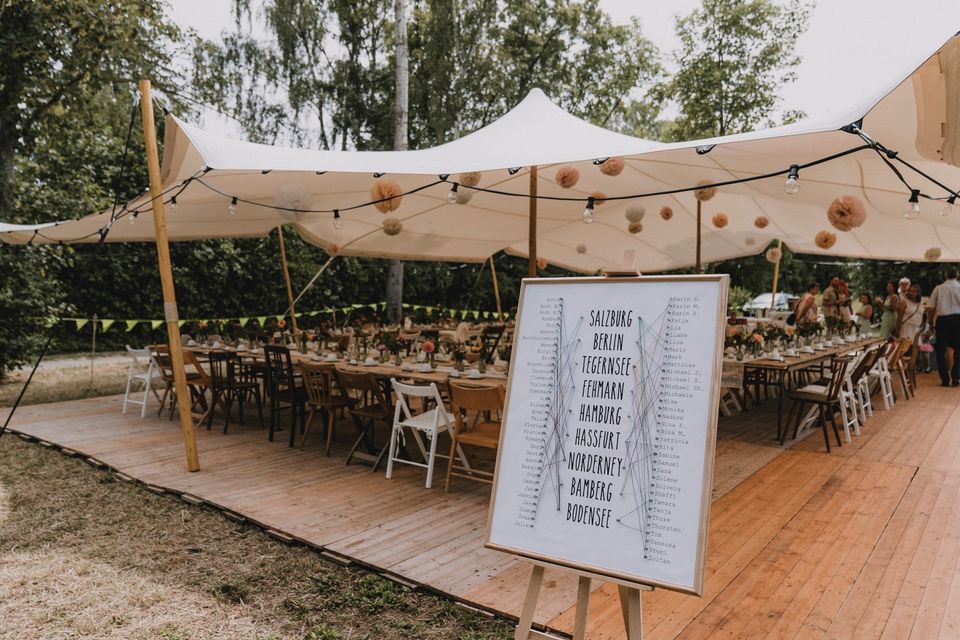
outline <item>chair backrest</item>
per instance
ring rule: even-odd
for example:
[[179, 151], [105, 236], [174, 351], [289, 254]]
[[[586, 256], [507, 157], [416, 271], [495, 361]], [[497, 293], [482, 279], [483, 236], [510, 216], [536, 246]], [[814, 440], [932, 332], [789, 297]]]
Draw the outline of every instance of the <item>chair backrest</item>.
[[872, 370], [883, 353], [882, 344], [865, 351], [863, 355], [850, 375], [851, 381], [855, 385], [859, 382], [862, 377]]
[[505, 389], [500, 386], [472, 386], [452, 381], [448, 381], [448, 385], [450, 397], [451, 409], [456, 414], [466, 411], [481, 411], [502, 412], [505, 398]]
[[439, 425], [442, 410], [444, 406], [443, 400], [435, 383], [432, 382], [428, 385], [412, 385], [399, 382], [394, 378], [391, 378], [391, 384], [396, 397], [395, 419], [409, 419], [414, 416], [406, 399], [407, 397], [416, 398], [428, 398], [433, 400], [439, 410], [436, 413]]
[[236, 374], [236, 369], [240, 361], [239, 356], [233, 352], [229, 352], [211, 351], [208, 356], [209, 360], [210, 374], [210, 378], [214, 387], [219, 388], [228, 386], [234, 382]]
[[491, 325], [484, 328], [481, 339], [486, 349], [488, 362], [493, 363], [496, 357], [498, 347], [505, 330], [505, 325]]
[[901, 338], [892, 341], [888, 349], [887, 356], [887, 363], [888, 367], [891, 371], [896, 369], [900, 365], [900, 360], [903, 355], [910, 347], [910, 341]]
[[303, 362], [300, 367], [308, 400], [313, 405], [322, 406], [330, 403], [333, 393], [333, 388], [335, 384], [335, 366], [331, 363], [309, 363]]
[[133, 348], [129, 345], [125, 345], [128, 356], [132, 359], [131, 364], [140, 365], [149, 365], [151, 358], [151, 352], [148, 348], [136, 349]]
[[283, 345], [264, 345], [264, 351], [267, 369], [267, 374], [268, 386], [273, 390], [285, 389], [294, 387], [294, 375], [291, 355], [288, 348]]
[[194, 371], [199, 377], [195, 379], [195, 382], [205, 386], [212, 386], [212, 382], [207, 372], [201, 364], [195, 352], [186, 349], [183, 353], [184, 368], [192, 367]]
[[845, 359], [836, 359], [833, 364], [832, 371], [832, 375], [827, 390], [827, 399], [831, 401], [835, 401], [840, 397], [840, 393], [845, 382], [846, 374], [850, 361]]
[[337, 383], [341, 391], [347, 399], [351, 411], [374, 411], [389, 414], [389, 404], [375, 376], [368, 372], [354, 372], [335, 369], [335, 375]]

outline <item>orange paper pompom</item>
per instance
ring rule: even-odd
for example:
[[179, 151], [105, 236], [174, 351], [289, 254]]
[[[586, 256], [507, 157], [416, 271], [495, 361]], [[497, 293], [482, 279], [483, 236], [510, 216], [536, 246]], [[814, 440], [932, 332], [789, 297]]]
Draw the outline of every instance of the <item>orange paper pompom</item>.
[[728, 216], [724, 213], [717, 213], [712, 217], [712, 221], [713, 225], [719, 229], [725, 227], [729, 223]]
[[637, 234], [643, 230], [643, 226], [641, 222], [630, 222], [628, 226], [628, 231], [632, 234]]
[[546, 258], [541, 257], [537, 259], [537, 268], [540, 270], [544, 270], [547, 268], [548, 264]]
[[577, 253], [581, 254], [585, 254], [587, 252], [587, 248], [586, 245], [581, 243], [577, 245], [576, 249]]
[[610, 157], [599, 165], [600, 171], [607, 176], [618, 176], [623, 170], [625, 166], [625, 161], [620, 157]]
[[711, 200], [716, 195], [717, 191], [716, 187], [706, 186], [713, 183], [710, 181], [701, 181], [696, 184], [699, 188], [694, 191], [694, 194], [697, 200], [704, 202]]
[[935, 246], [927, 249], [924, 254], [924, 260], [930, 262], [934, 262], [939, 260], [942, 254], [941, 248]]
[[661, 218], [666, 221], [670, 220], [673, 216], [673, 212], [672, 208], [668, 206], [661, 207], [660, 214]]
[[563, 188], [571, 188], [576, 185], [579, 179], [579, 170], [572, 166], [566, 166], [559, 168], [555, 175], [555, 180], [558, 185]]
[[391, 180], [377, 180], [371, 189], [370, 195], [372, 201], [376, 201], [374, 205], [380, 212], [385, 214], [396, 210], [401, 205], [403, 192], [399, 184]]
[[594, 201], [594, 206], [600, 206], [605, 204], [607, 196], [604, 192], [597, 191], [590, 194]]
[[459, 179], [460, 184], [463, 185], [473, 187], [478, 185], [480, 181], [482, 176], [481, 172], [468, 172], [460, 174]]
[[837, 198], [832, 202], [827, 211], [828, 218], [832, 226], [841, 231], [849, 231], [862, 225], [866, 219], [867, 215], [863, 202], [859, 199], [850, 195]]
[[765, 216], [760, 215], [756, 218], [754, 222], [754, 226], [759, 229], [765, 229], [769, 224], [769, 219]]
[[392, 217], [383, 219], [382, 229], [385, 234], [389, 236], [396, 236], [403, 230], [403, 224], [399, 219]]
[[820, 248], [826, 250], [831, 248], [835, 243], [837, 238], [835, 234], [825, 230], [821, 230], [815, 237], [815, 244]]

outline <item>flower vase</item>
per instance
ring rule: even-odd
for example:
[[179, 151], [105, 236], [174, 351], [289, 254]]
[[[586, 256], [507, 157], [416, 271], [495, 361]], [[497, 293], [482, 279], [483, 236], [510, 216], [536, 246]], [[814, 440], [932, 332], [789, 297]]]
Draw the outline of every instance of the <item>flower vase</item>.
[[386, 350], [382, 350], [381, 352], [380, 350], [380, 361], [383, 365], [387, 363], [389, 359], [389, 355], [387, 351]]
[[429, 355], [429, 362], [430, 366], [433, 370], [437, 368], [437, 364], [435, 358], [435, 353], [431, 352]]
[[464, 362], [462, 359], [458, 359], [455, 364], [455, 368], [457, 372], [463, 373], [465, 370]]
[[478, 361], [477, 366], [478, 370], [481, 374], [485, 374], [487, 369], [487, 363], [485, 358], [481, 357]]
[[395, 365], [399, 367], [403, 364], [403, 360], [401, 355], [399, 351], [394, 354], [394, 361]]

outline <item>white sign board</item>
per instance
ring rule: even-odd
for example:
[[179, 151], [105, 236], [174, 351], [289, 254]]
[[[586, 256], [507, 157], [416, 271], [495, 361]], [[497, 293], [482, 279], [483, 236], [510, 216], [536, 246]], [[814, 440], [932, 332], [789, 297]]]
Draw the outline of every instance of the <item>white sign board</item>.
[[654, 585], [691, 593], [702, 593], [728, 277], [716, 276], [538, 279], [523, 281], [489, 522], [487, 546], [529, 558], [639, 584]]

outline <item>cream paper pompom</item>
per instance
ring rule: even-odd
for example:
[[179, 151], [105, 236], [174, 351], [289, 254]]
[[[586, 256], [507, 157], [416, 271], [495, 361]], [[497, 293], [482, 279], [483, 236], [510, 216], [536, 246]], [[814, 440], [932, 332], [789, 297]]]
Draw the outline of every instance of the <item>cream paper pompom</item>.
[[822, 229], [815, 237], [815, 244], [820, 248], [826, 250], [831, 248], [836, 243], [836, 234], [830, 232]]
[[643, 226], [641, 222], [637, 221], [638, 222], [630, 222], [628, 226], [628, 231], [632, 234], [637, 234], [643, 230]]
[[460, 174], [459, 179], [459, 183], [466, 186], [473, 187], [478, 185], [480, 181], [482, 176], [481, 172], [468, 172]]
[[751, 237], [746, 237], [744, 241], [745, 245], [750, 246], [754, 246], [756, 242], [755, 238]]
[[702, 202], [710, 201], [717, 193], [717, 187], [705, 186], [713, 183], [710, 181], [701, 181], [697, 183], [698, 188], [694, 191], [695, 198]]
[[456, 203], [461, 205], [466, 204], [470, 202], [475, 193], [475, 192], [469, 189], [463, 189], [457, 191], [456, 196]]
[[555, 180], [558, 185], [563, 188], [571, 188], [576, 185], [579, 179], [579, 170], [572, 166], [564, 166], [557, 170], [555, 176]]
[[625, 215], [626, 219], [630, 222], [639, 222], [645, 217], [645, 208], [641, 205], [632, 205], [626, 208]]
[[728, 216], [724, 213], [716, 213], [712, 218], [712, 222], [715, 227], [719, 229], [724, 228], [729, 223]]
[[389, 236], [396, 236], [403, 230], [403, 224], [399, 219], [392, 217], [388, 217], [383, 220], [382, 229], [385, 234]]
[[773, 263], [779, 262], [782, 256], [782, 252], [780, 248], [776, 247], [771, 247], [766, 251], [765, 256], [768, 262]]
[[671, 207], [667, 206], [663, 206], [660, 211], [660, 215], [662, 219], [666, 221], [670, 220], [673, 216], [673, 211]]
[[401, 204], [403, 191], [399, 184], [391, 180], [380, 179], [375, 181], [371, 189], [370, 195], [376, 209], [385, 214], [396, 210]]
[[306, 188], [301, 185], [294, 185], [280, 188], [276, 193], [274, 199], [274, 205], [279, 215], [286, 220], [290, 222], [299, 222], [305, 215], [304, 210], [310, 209], [312, 204], [312, 195]]
[[832, 226], [841, 231], [847, 232], [862, 225], [866, 219], [867, 215], [863, 202], [859, 199], [850, 195], [837, 198], [832, 202], [827, 211], [828, 218]]
[[577, 245], [576, 249], [577, 253], [581, 254], [585, 254], [587, 252], [587, 248], [585, 244], [581, 243]]
[[625, 161], [620, 157], [610, 157], [599, 165], [600, 171], [605, 175], [613, 177], [618, 176], [623, 170], [625, 166]]
[[934, 262], [939, 260], [942, 254], [941, 247], [930, 247], [925, 251], [924, 256], [924, 260], [930, 262]]
[[760, 215], [754, 221], [754, 226], [759, 229], [765, 229], [769, 224], [769, 219], [765, 216]]

